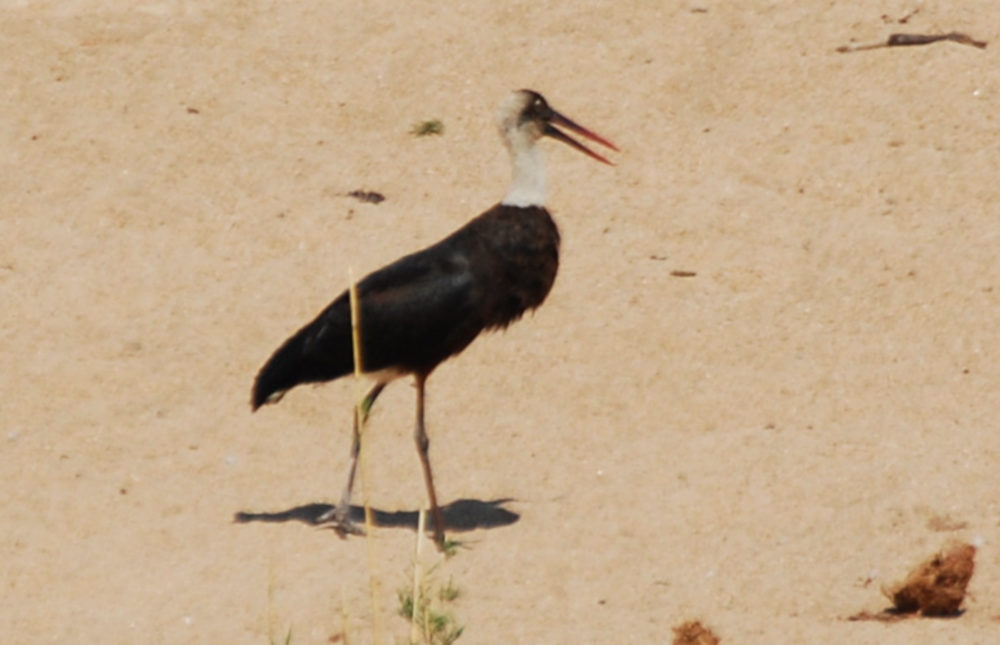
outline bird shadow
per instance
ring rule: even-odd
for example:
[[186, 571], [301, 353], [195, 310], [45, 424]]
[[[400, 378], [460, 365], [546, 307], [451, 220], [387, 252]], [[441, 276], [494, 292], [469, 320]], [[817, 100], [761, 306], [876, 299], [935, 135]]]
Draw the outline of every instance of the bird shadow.
[[[503, 507], [512, 498], [503, 498], [489, 501], [471, 499], [460, 499], [441, 507], [445, 530], [462, 532], [477, 529], [490, 529], [511, 525], [519, 520], [520, 515]], [[319, 520], [328, 512], [334, 509], [334, 505], [323, 503], [310, 503], [275, 512], [257, 512], [239, 511], [234, 516], [235, 523], [263, 522], [273, 523], [295, 521], [315, 526], [333, 526], [332, 522]], [[380, 527], [418, 529], [419, 511], [388, 511], [372, 508], [374, 526]], [[365, 519], [364, 506], [351, 505], [349, 519], [363, 526]], [[433, 520], [428, 518], [428, 527], [433, 527]]]

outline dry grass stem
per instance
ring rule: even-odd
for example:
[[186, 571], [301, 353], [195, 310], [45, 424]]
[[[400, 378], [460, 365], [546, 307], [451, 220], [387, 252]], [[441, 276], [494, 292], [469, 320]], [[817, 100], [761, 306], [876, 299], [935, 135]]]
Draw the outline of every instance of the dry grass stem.
[[382, 644], [381, 617], [379, 598], [380, 585], [377, 574], [377, 558], [374, 531], [373, 515], [370, 503], [370, 474], [367, 464], [367, 452], [364, 439], [367, 416], [364, 412], [363, 371], [360, 306], [357, 284], [354, 279], [353, 270], [349, 268], [349, 298], [352, 332], [352, 347], [354, 362], [354, 373], [358, 391], [354, 412], [359, 444], [359, 457], [365, 519], [366, 548], [368, 558], [372, 616], [373, 641], [378, 645]]
[[417, 643], [420, 636], [418, 617], [418, 609], [420, 606], [420, 597], [422, 578], [422, 569], [421, 558], [422, 546], [425, 539], [424, 533], [425, 529], [426, 513], [425, 509], [421, 508], [418, 515], [418, 526], [415, 544], [412, 595], [413, 601], [411, 615], [410, 643]]

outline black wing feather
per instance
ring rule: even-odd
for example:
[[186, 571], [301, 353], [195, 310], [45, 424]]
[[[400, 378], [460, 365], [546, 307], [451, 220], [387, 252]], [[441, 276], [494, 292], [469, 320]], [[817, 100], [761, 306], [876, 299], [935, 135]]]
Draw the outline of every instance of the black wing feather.
[[[447, 357], [464, 349], [483, 328], [477, 304], [482, 295], [476, 284], [468, 259], [463, 253], [439, 244], [401, 259], [369, 275], [357, 285], [361, 304], [362, 362], [365, 372], [393, 368], [406, 372], [417, 371], [427, 373]], [[287, 340], [259, 371], [254, 387], [252, 404], [256, 408], [298, 384], [331, 380], [353, 372], [354, 366], [351, 336], [349, 296], [346, 290], [312, 321]]]
[[[364, 278], [357, 286], [361, 302], [362, 356], [365, 372], [391, 369], [428, 375], [440, 362], [466, 348], [485, 328], [503, 328], [543, 302], [551, 288], [558, 268], [559, 232], [545, 208], [536, 207], [516, 208], [498, 204], [439, 242], [423, 250], [404, 257]], [[285, 391], [299, 384], [331, 380], [354, 371], [348, 294], [346, 290], [312, 321], [285, 342], [257, 374], [251, 401], [255, 409], [264, 403], [277, 401]]]

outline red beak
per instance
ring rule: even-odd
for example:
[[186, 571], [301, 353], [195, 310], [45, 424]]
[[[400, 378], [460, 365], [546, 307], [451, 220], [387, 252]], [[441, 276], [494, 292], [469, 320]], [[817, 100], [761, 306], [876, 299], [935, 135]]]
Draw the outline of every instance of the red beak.
[[609, 165], [614, 165], [611, 161], [581, 143], [555, 127], [557, 125], [565, 128], [615, 151], [619, 150], [610, 140], [578, 124], [557, 112], [553, 111], [543, 131], [546, 135], [561, 141], [586, 154], [596, 160]]

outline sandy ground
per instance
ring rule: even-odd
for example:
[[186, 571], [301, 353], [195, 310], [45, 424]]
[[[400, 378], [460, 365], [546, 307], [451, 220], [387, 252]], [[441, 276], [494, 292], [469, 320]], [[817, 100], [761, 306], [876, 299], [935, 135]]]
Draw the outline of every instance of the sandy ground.
[[[0, 545], [0, 630], [6, 643], [266, 643], [292, 630], [294, 644], [337, 641], [347, 615], [349, 643], [375, 641], [368, 581], [374, 573], [383, 643], [406, 638], [395, 591], [409, 584], [415, 532], [404, 528], [378, 529], [371, 563], [366, 543], [298, 522], [235, 524], [237, 510], [277, 511], [338, 498], [347, 463], [352, 381], [292, 391], [281, 404], [250, 415], [251, 378], [272, 349], [358, 275], [436, 240], [500, 199], [510, 172], [493, 124], [494, 107], [512, 88], [537, 88], [558, 108], [621, 145], [612, 169], [550, 142], [551, 208], [564, 231], [563, 265], [547, 304], [505, 333], [484, 337], [431, 378], [428, 420], [439, 493], [445, 501], [513, 499], [514, 524], [453, 534], [468, 546], [448, 561], [424, 558], [462, 591], [451, 607], [468, 643], [667, 643], [682, 621], [699, 618], [729, 643], [992, 643], [1000, 633], [1000, 356], [999, 182], [1000, 42], [984, 50], [952, 43], [838, 54], [839, 44], [880, 41], [893, 32], [961, 31], [992, 42], [1000, 30], [995, 1], [510, 2], [408, 3], [147, 2], [6, 0], [1, 8], [0, 339], [0, 474], [6, 491]], [[888, 605], [879, 590], [953, 538], [981, 546], [964, 616], [887, 624], [846, 620]], [[412, 440], [413, 388], [400, 382], [388, 388], [371, 420], [369, 492], [377, 509], [413, 511], [425, 500]], [[445, 124], [444, 136], [414, 138], [412, 123], [435, 117]], [[386, 202], [366, 205], [343, 194], [358, 187], [384, 193]]]

